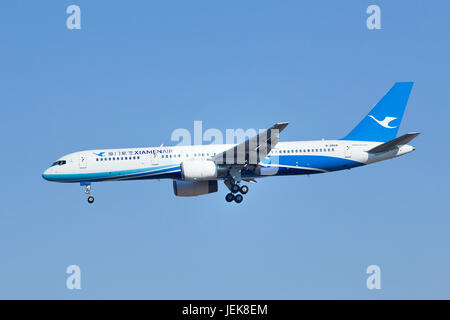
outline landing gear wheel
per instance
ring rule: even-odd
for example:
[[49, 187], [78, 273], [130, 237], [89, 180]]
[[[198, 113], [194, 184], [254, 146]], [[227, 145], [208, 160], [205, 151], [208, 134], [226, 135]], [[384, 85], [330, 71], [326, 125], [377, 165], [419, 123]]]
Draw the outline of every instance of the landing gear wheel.
[[230, 189], [230, 190], [232, 193], [236, 193], [239, 192], [239, 188], [240, 189], [238, 185], [237, 184], [233, 184]]
[[243, 200], [243, 196], [239, 194], [235, 196], [234, 197], [234, 201], [237, 203], [241, 203]]
[[242, 194], [246, 194], [248, 192], [249, 188], [245, 185], [244, 185], [240, 187], [240, 193]]
[[94, 197], [93, 196], [89, 196], [87, 200], [88, 200], [89, 203], [93, 203], [94, 201]]
[[234, 200], [235, 198], [235, 197], [232, 193], [228, 193], [225, 198], [227, 202], [230, 202]]

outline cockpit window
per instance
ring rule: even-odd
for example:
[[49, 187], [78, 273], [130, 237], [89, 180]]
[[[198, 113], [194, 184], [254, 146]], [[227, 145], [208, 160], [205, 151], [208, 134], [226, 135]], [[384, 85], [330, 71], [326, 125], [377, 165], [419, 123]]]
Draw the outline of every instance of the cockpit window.
[[53, 166], [59, 165], [58, 166], [64, 165], [66, 164], [66, 160], [60, 160], [55, 162], [51, 165]]

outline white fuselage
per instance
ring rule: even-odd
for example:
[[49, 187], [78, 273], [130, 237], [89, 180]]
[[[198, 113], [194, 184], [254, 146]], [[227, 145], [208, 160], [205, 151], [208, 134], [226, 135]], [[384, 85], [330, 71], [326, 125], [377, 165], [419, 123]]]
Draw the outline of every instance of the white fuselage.
[[[180, 166], [183, 161], [194, 160], [207, 160], [233, 147], [233, 145], [219, 144], [217, 145], [203, 145], [159, 147], [87, 150], [68, 154], [62, 157], [43, 173], [43, 177], [48, 180], [58, 182], [73, 182], [165, 178], [180, 179]], [[271, 151], [261, 164], [267, 167], [277, 167], [277, 171], [274, 175], [286, 175], [321, 173], [351, 168], [400, 156], [414, 150], [411, 145], [404, 145], [387, 152], [376, 154], [371, 154], [367, 151], [381, 144], [381, 142], [372, 142], [333, 140], [318, 140], [314, 141], [302, 141], [280, 142]], [[248, 174], [253, 178], [261, 177], [254, 174]]]

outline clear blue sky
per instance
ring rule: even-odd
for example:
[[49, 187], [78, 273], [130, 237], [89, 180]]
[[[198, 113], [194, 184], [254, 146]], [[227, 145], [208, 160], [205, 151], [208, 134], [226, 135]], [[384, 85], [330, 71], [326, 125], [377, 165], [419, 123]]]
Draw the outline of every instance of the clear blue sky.
[[[440, 1], [196, 1], [2, 1], [0, 5], [0, 85], [2, 169], [0, 231], [0, 298], [249, 298], [280, 299], [317, 298], [450, 298], [450, 234], [448, 121], [450, 80], [449, 1]], [[192, 128], [194, 120], [202, 120], [205, 128], [266, 128], [276, 121], [291, 121], [281, 140], [334, 139], [346, 135], [397, 80], [416, 82], [399, 133], [423, 132], [414, 142], [417, 151], [400, 158], [357, 169], [322, 175], [269, 178], [252, 185], [242, 204], [226, 204], [223, 184], [217, 194], [194, 198], [175, 198], [169, 180], [104, 183], [94, 184], [95, 205], [89, 205], [80, 185], [50, 183], [41, 178], [42, 171], [59, 156], [82, 149], [170, 145], [170, 133], [177, 128]], [[82, 291], [68, 291], [65, 286], [67, 265], [80, 265], [82, 274]], [[82, 30], [71, 31], [66, 28], [66, 6], [77, 3], [82, 9]], [[373, 263], [382, 267], [382, 290], [367, 290], [365, 268]], [[382, 15], [382, 30], [370, 31], [366, 28], [367, 5], [379, 4]]]

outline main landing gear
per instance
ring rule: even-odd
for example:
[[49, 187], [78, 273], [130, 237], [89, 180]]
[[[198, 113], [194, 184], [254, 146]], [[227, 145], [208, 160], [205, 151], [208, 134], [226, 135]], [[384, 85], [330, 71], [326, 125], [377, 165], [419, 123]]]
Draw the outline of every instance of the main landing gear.
[[[231, 192], [227, 194], [225, 198], [227, 202], [232, 202], [233, 200], [237, 203], [241, 203], [243, 201], [243, 197], [242, 195], [247, 193], [248, 192], [248, 188], [246, 185], [240, 186], [236, 184], [232, 184], [230, 188], [229, 188]], [[242, 194], [237, 194], [239, 192]]]
[[248, 187], [244, 185], [240, 187], [239, 183], [241, 182], [240, 170], [239, 172], [232, 172], [230, 169], [230, 173], [232, 177], [232, 179], [227, 179], [224, 181], [226, 186], [231, 192], [226, 195], [225, 198], [226, 201], [229, 202], [233, 201], [237, 203], [241, 203], [244, 198], [242, 195], [247, 193], [248, 191]]
[[88, 203], [92, 204], [94, 202], [94, 198], [91, 194], [91, 183], [89, 182], [80, 182], [81, 187], [82, 186], [85, 186], [85, 194], [89, 195], [88, 200], [87, 198]]

